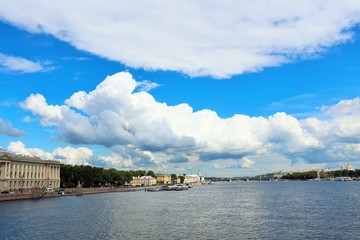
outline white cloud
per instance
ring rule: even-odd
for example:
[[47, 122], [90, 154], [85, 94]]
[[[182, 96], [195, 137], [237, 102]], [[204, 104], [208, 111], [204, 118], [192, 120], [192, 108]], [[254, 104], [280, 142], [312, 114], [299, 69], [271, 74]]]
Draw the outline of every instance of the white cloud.
[[26, 148], [24, 143], [20, 142], [22, 141], [19, 141], [15, 142], [10, 142], [7, 148], [10, 151], [16, 154], [18, 154], [30, 156], [35, 156], [45, 160], [49, 160], [53, 159], [53, 155], [50, 153], [44, 151], [44, 150], [37, 148]]
[[0, 118], [0, 135], [4, 135], [10, 137], [20, 137], [25, 135], [25, 132], [21, 130], [14, 128], [10, 122], [8, 121], [4, 121], [4, 120]]
[[23, 142], [19, 141], [15, 142], [10, 142], [7, 148], [10, 151], [16, 154], [31, 156], [35, 156], [40, 158], [44, 160], [59, 160], [63, 163], [70, 164], [88, 164], [87, 161], [94, 157], [92, 150], [83, 147], [77, 148], [73, 148], [68, 146], [64, 148], [57, 148], [51, 153], [38, 148], [27, 148]]
[[61, 159], [64, 163], [71, 164], [82, 164], [86, 165], [89, 164], [87, 160], [91, 159], [94, 155], [92, 150], [84, 147], [74, 148], [68, 146], [64, 148], [57, 148], [53, 151], [52, 155], [54, 159]]
[[290, 153], [300, 152], [304, 150], [317, 149], [322, 147], [321, 142], [314, 136], [312, 132], [307, 131], [302, 125], [300, 121], [295, 118], [284, 113], [277, 113], [273, 116], [269, 116], [269, 132], [268, 139], [274, 147], [278, 148], [278, 151]]
[[251, 168], [255, 163], [256, 162], [247, 157], [243, 157], [245, 158], [242, 158], [241, 162], [241, 166], [244, 168]]
[[11, 71], [13, 71], [23, 73], [31, 73], [45, 71], [52, 69], [48, 66], [49, 63], [34, 62], [24, 58], [20, 57], [11, 56], [0, 53], [0, 70]]
[[91, 149], [84, 147], [72, 148], [74, 147], [67, 146], [63, 148], [56, 148], [51, 152], [47, 152], [42, 149], [36, 148], [27, 148], [23, 142], [19, 141], [15, 142], [10, 142], [7, 148], [7, 150], [16, 154], [24, 155], [29, 156], [35, 156], [40, 158], [44, 160], [58, 160], [65, 164], [80, 165], [87, 165], [91, 164], [97, 166], [101, 166], [109, 168], [113, 167], [120, 168], [130, 168], [134, 166], [132, 162], [137, 160], [135, 159], [131, 159], [121, 155], [122, 154], [114, 153], [110, 156], [106, 155], [96, 155]]
[[146, 1], [104, 1], [95, 0], [90, 3], [84, 0], [76, 1], [65, 0], [58, 3], [34, 0], [28, 1], [9, 1], [1, 0], [0, 5], [0, 17], [6, 21], [32, 32], [50, 34], [79, 48], [104, 57], [121, 62], [132, 67], [156, 70], [170, 70], [179, 71], [194, 76], [209, 75], [220, 78], [252, 71], [258, 71], [265, 67], [280, 65], [302, 57], [307, 57], [323, 52], [328, 47], [347, 41], [352, 38], [351, 28], [360, 22], [360, 3], [356, 0], [305, 0], [301, 1], [283, 0], [270, 2], [265, 0], [239, 1], [234, 0], [216, 1], [193, 1], [189, 0], [172, 2], [162, 0]]
[[134, 166], [131, 160], [129, 159], [124, 160], [121, 156], [117, 154], [114, 154], [110, 156], [103, 156], [99, 157], [100, 160], [104, 162], [110, 166], [118, 168], [130, 168], [134, 167]]
[[[324, 118], [311, 118], [300, 120], [285, 113], [277, 113], [267, 118], [238, 115], [225, 119], [220, 118], [215, 112], [207, 109], [195, 112], [188, 104], [169, 106], [165, 103], [158, 103], [148, 92], [134, 92], [137, 84], [129, 73], [122, 72], [108, 77], [91, 92], [76, 92], [62, 105], [56, 106], [47, 104], [45, 97], [39, 94], [29, 96], [20, 106], [40, 116], [43, 126], [54, 126], [58, 128], [60, 140], [74, 144], [92, 144], [105, 146], [115, 154], [110, 157], [98, 158], [102, 161], [124, 167], [130, 166], [145, 167], [165, 165], [171, 162], [179, 161], [179, 155], [185, 163], [185, 158], [189, 160], [188, 164], [216, 162], [213, 166], [240, 166], [249, 168], [253, 166], [256, 158], [269, 159], [275, 155], [288, 159], [288, 163], [295, 164], [300, 159], [308, 164], [315, 164], [327, 162], [332, 163], [349, 157], [354, 160], [360, 156], [359, 152], [346, 146], [360, 143], [360, 117], [357, 113], [358, 99], [350, 100], [344, 106], [343, 101], [336, 105], [322, 108], [323, 110], [316, 114]], [[330, 119], [328, 112], [332, 112]]]
[[23, 119], [23, 122], [27, 122], [27, 123], [35, 121], [35, 119], [34, 119], [29, 116], [25, 116]]
[[160, 85], [156, 83], [146, 80], [145, 81], [137, 82], [137, 86], [139, 89], [139, 91], [143, 91], [147, 92], [151, 91], [151, 90], [159, 87]]
[[321, 110], [327, 115], [331, 117], [348, 117], [352, 116], [359, 117], [360, 115], [360, 98], [354, 98], [356, 99], [348, 100], [341, 100], [340, 102], [333, 106], [325, 106], [321, 107]]
[[[49, 126], [54, 125], [54, 121], [62, 120], [60, 119], [62, 118], [61, 107], [59, 106], [48, 106], [46, 102], [46, 99], [40, 94], [35, 94], [37, 95], [32, 95], [24, 102], [20, 104], [21, 107], [26, 108], [30, 105], [33, 107], [32, 111], [37, 114], [41, 115], [42, 116], [46, 116], [46, 117], [42, 119], [42, 124], [46, 126]], [[48, 120], [52, 119], [52, 121]]]
[[[238, 169], [237, 170], [241, 169], [243, 172], [246, 171], [252, 171], [252, 170], [254, 167], [256, 162], [248, 157], [243, 157], [240, 159], [218, 159], [213, 161], [211, 165], [212, 165], [212, 168], [217, 169], [225, 169], [228, 171], [234, 170]], [[265, 169], [261, 170], [264, 171], [264, 170]]]
[[351, 100], [343, 100], [333, 106], [325, 106], [321, 107], [321, 110], [326, 117], [331, 118], [327, 123], [328, 127], [330, 128], [333, 134], [340, 138], [351, 140], [352, 139], [360, 142], [360, 99], [356, 98]]

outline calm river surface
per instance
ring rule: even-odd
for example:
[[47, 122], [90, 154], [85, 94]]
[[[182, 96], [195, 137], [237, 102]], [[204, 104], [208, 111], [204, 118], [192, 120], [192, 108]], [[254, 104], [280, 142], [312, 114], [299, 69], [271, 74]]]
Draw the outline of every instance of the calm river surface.
[[215, 185], [197, 186], [187, 191], [177, 192], [134, 192], [101, 194], [76, 197], [64, 197], [48, 199], [17, 201], [0, 203], [0, 239], [154, 239], [360, 239], [360, 181], [348, 182], [326, 182], [309, 181], [305, 182], [244, 182], [216, 183]]

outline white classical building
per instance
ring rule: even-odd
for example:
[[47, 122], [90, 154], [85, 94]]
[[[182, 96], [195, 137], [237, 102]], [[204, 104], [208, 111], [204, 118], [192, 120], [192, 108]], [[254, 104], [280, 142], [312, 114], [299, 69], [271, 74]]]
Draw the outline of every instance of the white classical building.
[[200, 174], [200, 172], [197, 173], [199, 174], [195, 174], [185, 175], [184, 182], [184, 183], [189, 184], [199, 184], [204, 182], [205, 180], [204, 176]]
[[346, 167], [346, 170], [350, 171], [354, 169], [352, 167], [349, 160]]
[[49, 187], [58, 188], [60, 187], [60, 161], [48, 160], [42, 160], [38, 157], [34, 157], [21, 155], [15, 155], [10, 153], [5, 150], [0, 148], [0, 191], [13, 191], [26, 190], [35, 187], [45, 188]]
[[132, 181], [130, 183], [131, 186], [149, 186], [156, 185], [157, 181], [156, 179], [151, 176], [136, 176], [138, 177], [133, 177]]

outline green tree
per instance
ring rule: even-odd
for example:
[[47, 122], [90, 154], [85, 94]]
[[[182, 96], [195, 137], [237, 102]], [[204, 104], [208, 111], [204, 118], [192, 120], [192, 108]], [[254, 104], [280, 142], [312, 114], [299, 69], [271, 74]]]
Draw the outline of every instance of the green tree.
[[178, 178], [179, 178], [181, 183], [184, 183], [185, 176], [181, 175], [179, 175]]
[[94, 184], [94, 179], [93, 175], [92, 168], [91, 166], [82, 166], [81, 170], [81, 178], [82, 186], [85, 187], [92, 187]]
[[287, 174], [282, 177], [283, 179], [296, 180], [304, 180], [313, 179], [317, 178], [317, 172], [315, 171], [309, 171], [305, 172], [294, 172], [291, 174]]
[[151, 170], [149, 170], [146, 175], [149, 176], [154, 177], [152, 178], [156, 178], [156, 174]]
[[134, 175], [134, 177], [141, 176], [145, 176], [146, 174], [147, 173], [143, 170], [138, 170], [134, 171], [130, 171], [133, 177]]
[[102, 186], [105, 182], [103, 177], [103, 173], [104, 169], [103, 168], [93, 167], [92, 171], [93, 177], [93, 186], [96, 187]]
[[171, 180], [172, 184], [175, 184], [177, 181], [177, 175], [175, 174], [171, 174]]

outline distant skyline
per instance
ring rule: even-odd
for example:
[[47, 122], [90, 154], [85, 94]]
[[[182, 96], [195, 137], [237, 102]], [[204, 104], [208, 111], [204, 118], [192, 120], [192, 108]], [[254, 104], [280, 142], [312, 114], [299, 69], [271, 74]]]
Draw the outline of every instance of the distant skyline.
[[354, 168], [360, 168], [360, 36], [360, 2], [354, 0], [334, 1], [307, 0], [298, 2], [288, 0], [274, 1], [161, 1], [78, 1], [74, 2], [8, 1], [0, 1], [0, 93], [0, 147], [17, 154], [35, 155], [43, 159], [55, 159], [67, 164], [87, 164], [105, 168], [153, 170], [158, 173], [202, 173], [208, 176], [247, 176], [278, 171], [300, 171], [325, 168], [338, 169], [349, 161]]

